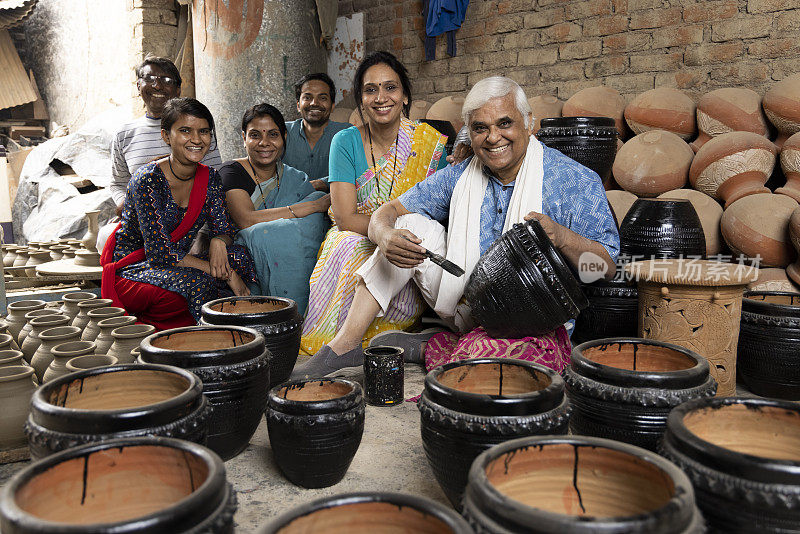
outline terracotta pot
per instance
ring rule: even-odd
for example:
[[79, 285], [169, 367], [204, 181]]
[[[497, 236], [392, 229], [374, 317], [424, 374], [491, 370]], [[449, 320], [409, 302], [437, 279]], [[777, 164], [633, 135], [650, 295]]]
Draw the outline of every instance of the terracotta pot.
[[785, 78], [771, 87], [765, 94], [762, 103], [765, 112], [769, 120], [780, 132], [775, 142], [780, 148], [788, 137], [800, 131], [800, 73]]
[[708, 361], [694, 352], [674, 344], [632, 337], [626, 338], [619, 337], [594, 340], [578, 345], [573, 349], [571, 365], [563, 372], [568, 394], [574, 410], [570, 425], [573, 434], [613, 439], [655, 451], [664, 433], [669, 412], [676, 406], [693, 398], [714, 396], [717, 386], [710, 374]]
[[598, 86], [580, 90], [565, 102], [562, 111], [562, 117], [609, 117], [613, 118], [620, 138], [625, 139], [627, 135], [624, 117], [625, 101], [618, 91], [612, 88], [604, 86]]
[[67, 325], [43, 330], [39, 336], [41, 343], [33, 355], [30, 361], [30, 365], [36, 370], [36, 376], [40, 383], [46, 371], [53, 359], [52, 349], [56, 346], [71, 341], [79, 341], [81, 333], [79, 328]]
[[296, 304], [292, 299], [270, 296], [251, 296], [247, 297], [232, 297], [213, 300], [203, 305], [201, 309], [201, 325], [230, 325], [251, 328], [261, 333], [264, 337], [266, 347], [271, 354], [270, 365], [270, 385], [275, 386], [287, 380], [296, 362], [300, 348], [303, 318], [298, 313]]
[[7, 308], [7, 315], [5, 319], [7, 330], [14, 340], [19, 341], [19, 336], [20, 332], [26, 323], [25, 314], [31, 311], [38, 310], [45, 308], [46, 302], [42, 300], [21, 300], [8, 303]]
[[59, 344], [54, 346], [51, 351], [53, 359], [42, 377], [42, 383], [47, 382], [71, 373], [66, 367], [66, 362], [73, 358], [94, 353], [96, 347], [93, 342], [85, 341], [71, 341]]
[[667, 258], [688, 257], [702, 258], [705, 254], [705, 239], [701, 222], [693, 206], [688, 200], [664, 198], [649, 199], [641, 198], [636, 201], [620, 224], [620, 253], [633, 257], [648, 259], [655, 257]]
[[614, 217], [617, 227], [624, 218], [638, 197], [635, 195], [629, 192], [621, 190], [613, 190], [605, 192]]
[[[800, 257], [800, 208], [796, 208], [792, 213], [789, 220], [789, 237], [792, 245], [796, 252], [798, 250], [798, 257]], [[800, 284], [800, 260], [786, 267], [786, 273], [795, 284]]]
[[276, 463], [286, 478], [292, 483], [305, 488], [319, 488], [331, 486], [342, 480], [359, 446], [363, 434], [365, 407], [362, 389], [358, 383], [339, 378], [314, 379], [291, 381], [270, 389], [266, 415], [271, 448]]
[[703, 520], [695, 504], [693, 488], [686, 475], [672, 463], [644, 449], [615, 441], [584, 436], [546, 436], [515, 439], [489, 449], [477, 458], [470, 469], [468, 486], [465, 495], [463, 516], [482, 533], [508, 534], [520, 532], [539, 533], [569, 532], [577, 534], [622, 532], [629, 533], [704, 533]]
[[[107, 355], [115, 357], [121, 363], [133, 363], [130, 354], [131, 350], [139, 346], [144, 339], [156, 332], [155, 327], [151, 325], [137, 324], [119, 327], [112, 330], [111, 335], [114, 340], [107, 352]], [[152, 362], [157, 363], [172, 364], [168, 362]]]
[[96, 245], [99, 228], [98, 217], [101, 211], [89, 211], [85, 213], [86, 217], [88, 228], [86, 233], [81, 240], [84, 248], [91, 252], [97, 252], [97, 248]]
[[432, 119], [449, 121], [457, 133], [464, 124], [462, 116], [462, 108], [465, 98], [461, 96], [448, 96], [442, 98], [431, 105], [426, 115], [426, 119]]
[[4, 349], [0, 351], [0, 367], [19, 366], [28, 366], [27, 362], [24, 361], [22, 352], [17, 350], [11, 349]]
[[557, 118], [562, 116], [562, 110], [564, 102], [552, 95], [540, 95], [529, 98], [528, 102], [532, 110], [533, 116], [535, 120], [534, 124], [533, 133], [536, 134], [539, 130], [541, 126], [541, 119], [546, 118]]
[[87, 292], [76, 292], [63, 295], [63, 304], [61, 308], [61, 313], [67, 315], [73, 320], [75, 319], [79, 312], [78, 306], [77, 306], [80, 301], [92, 299], [97, 299], [98, 297], [95, 293]]
[[634, 137], [627, 142], [617, 154], [612, 169], [615, 181], [625, 190], [642, 197], [655, 197], [667, 191], [683, 187], [687, 183], [689, 171], [694, 154], [686, 142], [675, 134], [662, 130], [652, 130]]
[[73, 372], [101, 367], [106, 367], [118, 364], [117, 360], [114, 356], [91, 354], [80, 356], [71, 359], [66, 362], [66, 368], [69, 372]]
[[758, 278], [747, 286], [747, 291], [758, 291], [800, 293], [800, 289], [789, 278], [785, 269], [777, 268], [759, 268], [758, 274]]
[[786, 178], [786, 182], [784, 186], [775, 190], [776, 193], [787, 195], [800, 202], [800, 132], [788, 138], [781, 149], [780, 156], [780, 161], [783, 172]]
[[678, 407], [670, 414], [661, 452], [686, 472], [696, 491], [698, 504], [712, 532], [792, 532], [800, 529], [800, 428], [800, 407], [795, 403], [774, 400], [730, 397], [693, 400]]
[[351, 114], [352, 114], [353, 110], [352, 108], [345, 107], [337, 105], [336, 106], [331, 113], [330, 118], [331, 121], [347, 123]]
[[0, 368], [0, 404], [3, 408], [3, 415], [0, 419], [0, 451], [25, 447], [26, 441], [23, 426], [28, 415], [30, 400], [37, 386], [33, 378], [34, 370], [28, 366], [6, 366]]
[[411, 102], [409, 116], [409, 120], [418, 120], [425, 119], [428, 111], [431, 106], [431, 103], [421, 100], [415, 100]]
[[767, 120], [761, 108], [761, 98], [759, 94], [749, 88], [738, 87], [716, 89], [702, 96], [697, 104], [697, 123], [699, 131], [698, 138], [690, 145], [696, 153], [707, 141], [713, 137], [736, 131], [743, 131], [752, 132], [765, 137], [769, 135]]
[[685, 140], [691, 139], [696, 134], [696, 123], [695, 119], [696, 107], [694, 101], [688, 96], [678, 89], [666, 87], [658, 87], [637, 95], [625, 108], [624, 115], [627, 124], [636, 135], [652, 130], [663, 130], [674, 134]]
[[490, 336], [502, 338], [517, 338], [540, 335], [552, 331], [577, 315], [588, 303], [570, 268], [535, 219], [522, 224], [516, 224], [492, 244], [476, 265], [465, 288], [464, 295], [475, 321], [485, 329]]
[[89, 299], [80, 301], [77, 305], [78, 309], [78, 314], [73, 320], [71, 324], [82, 329], [85, 328], [89, 321], [88, 314], [87, 316], [89, 310], [97, 308], [112, 306], [113, 302], [111, 299], [95, 298], [97, 299]]
[[796, 255], [791, 243], [789, 232], [789, 221], [794, 210], [798, 209], [798, 203], [790, 197], [768, 193], [744, 197], [725, 209], [721, 221], [721, 232], [725, 241], [735, 254], [751, 258], [760, 257], [759, 266], [770, 267], [786, 267], [795, 259]]
[[87, 315], [89, 321], [83, 331], [81, 339], [85, 341], [94, 341], [97, 337], [100, 331], [98, 323], [101, 320], [125, 315], [125, 309], [117, 307], [108, 306], [88, 310]]
[[571, 338], [573, 345], [596, 339], [611, 337], [635, 337], [637, 333], [638, 309], [638, 292], [636, 286], [629, 283], [623, 279], [615, 279], [611, 281], [600, 281], [590, 284], [582, 284], [582, 290], [588, 299], [589, 305], [577, 316]]
[[99, 355], [107, 354], [114, 341], [112, 334], [113, 330], [120, 327], [134, 325], [137, 319], [135, 316], [125, 315], [100, 320], [97, 324], [99, 331], [97, 337], [94, 341], [97, 347], [95, 352]]
[[735, 393], [736, 375], [736, 356], [740, 322], [743, 288], [756, 278], [757, 269], [745, 266], [701, 260], [671, 259], [667, 260], [650, 260], [628, 264], [625, 269], [638, 281], [639, 301], [639, 337], [676, 344], [695, 352], [709, 361], [711, 373], [718, 385], [717, 396], [728, 396]]
[[324, 532], [328, 534], [373, 534], [378, 531], [398, 533], [403, 532], [426, 534], [471, 534], [473, 530], [468, 523], [455, 512], [429, 499], [414, 495], [384, 492], [344, 494], [320, 498], [293, 509], [279, 516], [261, 530], [259, 534], [298, 534], [316, 532]]
[[39, 459], [64, 449], [92, 442], [102, 442], [122, 436], [138, 436], [151, 435], [168, 436], [204, 444], [206, 440], [209, 411], [207, 400], [202, 394], [202, 384], [195, 374], [170, 366], [130, 364], [96, 368], [69, 374], [43, 384], [36, 392], [31, 401], [31, 414], [25, 426], [32, 458]]
[[24, 344], [25, 339], [29, 336], [32, 328], [30, 322], [34, 318], [49, 315], [60, 315], [59, 309], [50, 307], [31, 311], [25, 314], [25, 324], [19, 332], [17, 339], [20, 345]]
[[770, 192], [764, 185], [773, 171], [778, 151], [776, 146], [763, 136], [750, 132], [731, 132], [711, 139], [698, 151], [692, 162], [689, 174], [692, 187], [724, 202], [726, 207], [744, 196]]
[[29, 268], [24, 271], [28, 277], [36, 277], [36, 271], [35, 266], [43, 264], [52, 261], [50, 255], [50, 251], [43, 251], [38, 251], [29, 253], [29, 258], [26, 264]]
[[24, 354], [27, 361], [31, 361], [33, 355], [41, 344], [39, 336], [43, 330], [60, 326], [65, 326], [69, 324], [69, 317], [59, 314], [53, 314], [33, 318], [30, 322], [31, 326], [31, 332], [25, 339], [21, 346], [21, 350]]
[[[209, 423], [208, 446], [226, 460], [235, 456], [246, 448], [264, 413], [269, 389], [269, 353], [265, 348], [263, 335], [251, 329], [232, 326], [198, 326], [166, 330], [152, 335], [142, 341], [140, 360], [145, 363], [158, 363], [172, 365], [190, 370], [202, 380], [204, 393], [213, 409]], [[112, 333], [116, 337], [119, 328]]]
[[722, 245], [723, 241], [721, 233], [720, 224], [723, 213], [722, 207], [711, 197], [702, 192], [691, 189], [677, 189], [660, 194], [658, 198], [669, 199], [685, 199], [690, 201], [696, 212], [701, 222], [706, 244], [706, 256], [709, 257], [719, 254], [722, 250]]
[[51, 534], [71, 532], [90, 534], [106, 534], [111, 532], [170, 533], [202, 533], [220, 534], [234, 532], [233, 517], [236, 510], [235, 492], [226, 481], [225, 468], [219, 457], [204, 447], [176, 439], [149, 437], [128, 437], [101, 443], [93, 443], [54, 455], [22, 470], [4, 487], [0, 504], [0, 525], [7, 534]]
[[467, 484], [469, 468], [477, 456], [494, 445], [519, 437], [537, 435], [566, 434], [571, 410], [564, 389], [564, 381], [555, 371], [534, 363], [510, 359], [481, 358], [450, 363], [430, 371], [425, 378], [425, 387], [418, 403], [421, 416], [421, 434], [426, 457], [439, 484], [455, 508], [460, 510], [462, 494]]

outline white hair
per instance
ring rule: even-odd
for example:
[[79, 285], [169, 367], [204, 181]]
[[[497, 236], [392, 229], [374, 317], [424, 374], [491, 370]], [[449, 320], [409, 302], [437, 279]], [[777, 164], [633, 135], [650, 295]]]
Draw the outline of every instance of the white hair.
[[481, 80], [474, 85], [467, 95], [462, 107], [462, 117], [466, 125], [468, 125], [473, 112], [483, 106], [490, 100], [496, 98], [500, 98], [513, 93], [515, 104], [518, 110], [524, 118], [526, 128], [531, 128], [532, 111], [525, 94], [522, 88], [513, 80], [507, 77], [501, 76], [492, 76]]

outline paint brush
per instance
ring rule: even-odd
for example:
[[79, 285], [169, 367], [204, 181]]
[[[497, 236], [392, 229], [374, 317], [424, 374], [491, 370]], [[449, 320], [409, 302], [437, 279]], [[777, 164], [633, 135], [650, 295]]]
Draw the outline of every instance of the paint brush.
[[[439, 254], [434, 253], [427, 249], [426, 248], [424, 254], [434, 263], [438, 265], [451, 274], [457, 277], [463, 276], [466, 273], [463, 269], [451, 262]], [[406, 237], [403, 236], [406, 240], [412, 241]]]

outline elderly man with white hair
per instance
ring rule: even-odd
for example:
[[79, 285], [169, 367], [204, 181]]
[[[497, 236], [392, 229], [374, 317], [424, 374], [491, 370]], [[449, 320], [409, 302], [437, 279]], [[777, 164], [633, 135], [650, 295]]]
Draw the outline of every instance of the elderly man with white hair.
[[[461, 113], [469, 130], [474, 156], [436, 172], [398, 198], [381, 206], [371, 217], [368, 235], [378, 247], [373, 256], [356, 272], [360, 279], [348, 316], [335, 337], [309, 360], [295, 367], [293, 378], [324, 376], [339, 369], [363, 364], [362, 337], [374, 318], [385, 311], [389, 301], [409, 280], [413, 280], [430, 306], [450, 326], [461, 333], [442, 332], [431, 339], [432, 333], [385, 332], [374, 337], [370, 345], [395, 345], [404, 348], [406, 361], [426, 364], [428, 368], [458, 359], [479, 356], [508, 357], [537, 361], [560, 371], [569, 361], [571, 346], [564, 326], [540, 337], [511, 340], [491, 339], [481, 327], [474, 328], [462, 298], [465, 285], [481, 254], [515, 223], [536, 218], [567, 261], [575, 267], [584, 252], [605, 263], [607, 279], [613, 277], [620, 239], [598, 174], [542, 144], [532, 135], [533, 115], [522, 88], [510, 78], [495, 76], [480, 81], [469, 91]], [[455, 277], [429, 261], [424, 249], [440, 254], [467, 271], [463, 277]]]

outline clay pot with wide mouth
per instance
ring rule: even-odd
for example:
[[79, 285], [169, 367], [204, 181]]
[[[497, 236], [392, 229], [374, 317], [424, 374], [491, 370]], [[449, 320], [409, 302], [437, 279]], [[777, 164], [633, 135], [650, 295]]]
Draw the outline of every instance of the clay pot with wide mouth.
[[417, 405], [421, 413], [421, 435], [426, 456], [437, 480], [454, 507], [459, 508], [471, 464], [477, 456], [494, 445], [519, 437], [536, 435], [563, 434], [567, 432], [571, 408], [564, 390], [564, 381], [557, 373], [539, 364], [513, 359], [481, 358], [447, 364], [430, 371], [425, 378], [425, 387]]
[[25, 315], [29, 312], [45, 308], [46, 302], [42, 300], [21, 300], [8, 303], [7, 310], [7, 315], [5, 319], [7, 330], [14, 340], [20, 343], [19, 336], [20, 332], [27, 322]]
[[110, 299], [106, 299], [98, 298], [96, 299], [89, 299], [80, 301], [77, 305], [78, 309], [78, 314], [73, 320], [71, 324], [82, 329], [85, 328], [89, 321], [88, 312], [93, 309], [112, 306], [114, 302]]
[[66, 369], [70, 372], [82, 371], [83, 370], [110, 366], [118, 364], [117, 359], [112, 356], [93, 354], [88, 354], [72, 358], [66, 362]]
[[0, 417], [0, 451], [20, 448], [26, 446], [26, 438], [23, 428], [29, 412], [30, 399], [37, 387], [32, 368], [24, 365], [0, 366], [0, 406], [2, 406], [2, 417]]
[[234, 532], [233, 517], [236, 510], [235, 492], [226, 480], [225, 467], [220, 458], [204, 447], [185, 441], [160, 437], [126, 437], [105, 442], [88, 444], [58, 453], [24, 468], [5, 485], [0, 502], [0, 525], [6, 534], [98, 534], [135, 532], [144, 534], [167, 533], [191, 533], [228, 534]]
[[264, 337], [266, 347], [270, 354], [270, 387], [284, 382], [288, 379], [295, 364], [300, 348], [303, 318], [298, 313], [296, 304], [292, 299], [270, 296], [251, 296], [247, 297], [232, 297], [213, 300], [203, 305], [201, 309], [201, 325], [230, 325], [251, 328], [261, 333]]
[[83, 331], [81, 339], [85, 341], [95, 341], [99, 333], [98, 321], [109, 318], [122, 316], [126, 313], [124, 308], [108, 306], [94, 309], [88, 311], [87, 314], [89, 321]]
[[26, 360], [31, 361], [34, 354], [41, 344], [40, 335], [43, 331], [52, 328], [69, 325], [69, 317], [57, 313], [53, 314], [36, 317], [30, 320], [31, 330], [21, 345], [21, 351], [25, 354]]
[[121, 327], [134, 325], [137, 319], [135, 316], [127, 315], [120, 316], [103, 319], [97, 322], [99, 333], [94, 341], [97, 345], [96, 354], [107, 354], [114, 341], [112, 334], [113, 330]]
[[[20, 350], [20, 347], [11, 335], [7, 333], [0, 333], [0, 350]], [[5, 324], [0, 323], [0, 332], [7, 332], [7, 328]]]
[[86, 355], [94, 354], [96, 346], [93, 342], [77, 340], [59, 344], [54, 346], [51, 351], [53, 358], [42, 378], [42, 383], [47, 382], [70, 373], [71, 372], [65, 365], [70, 359]]
[[251, 329], [233, 326], [197, 326], [172, 329], [153, 334], [141, 342], [139, 360], [144, 363], [154, 363], [172, 365], [192, 371], [202, 380], [203, 390], [212, 409], [208, 433], [208, 446], [225, 460], [234, 457], [246, 448], [264, 413], [269, 389], [269, 352], [265, 349], [263, 335]]
[[590, 303], [577, 317], [571, 338], [573, 345], [579, 344], [584, 342], [607, 337], [633, 337], [637, 336], [638, 318], [638, 291], [636, 286], [622, 278], [609, 281], [600, 281], [590, 284], [582, 284], [582, 290]]
[[[21, 247], [16, 250], [16, 256], [13, 263], [12, 267], [24, 267], [29, 259], [28, 255], [30, 251], [36, 249], [30, 249], [27, 247]], [[16, 276], [22, 276], [21, 274]]]
[[495, 534], [568, 532], [576, 534], [602, 533], [699, 534], [705, 531], [702, 517], [695, 504], [694, 491], [688, 478], [675, 464], [647, 450], [615, 441], [584, 436], [545, 436], [516, 439], [496, 446], [481, 454], [472, 465], [469, 475], [469, 484], [465, 493], [463, 514], [478, 532]]
[[328, 534], [374, 534], [381, 531], [386, 532], [425, 534], [472, 534], [473, 530], [465, 520], [453, 511], [429, 499], [414, 495], [384, 492], [343, 494], [317, 499], [286, 512], [268, 524], [258, 534], [304, 534], [314, 532], [324, 532]]
[[633, 205], [620, 225], [620, 253], [641, 259], [691, 257], [704, 259], [706, 250], [705, 234], [699, 217], [690, 200], [678, 198], [640, 198]]
[[17, 350], [11, 349], [0, 350], [0, 367], [17, 366], [28, 366], [27, 362], [25, 362], [23, 356], [24, 356], [22, 352]]
[[[24, 345], [26, 338], [30, 335], [32, 327], [31, 322], [34, 318], [50, 315], [62, 315], [58, 308], [50, 308], [46, 307], [41, 309], [31, 311], [25, 314], [25, 323], [19, 333], [17, 338], [19, 342], [20, 348]], [[31, 355], [26, 354], [29, 360]]]
[[791, 400], [800, 400], [800, 355], [797, 348], [800, 343], [800, 295], [796, 293], [782, 292], [753, 291], [745, 293], [742, 303], [742, 311], [737, 354], [737, 364], [740, 378], [749, 391], [763, 397]]
[[79, 328], [65, 325], [44, 330], [39, 336], [41, 343], [33, 355], [30, 361], [30, 365], [36, 370], [37, 379], [41, 382], [46, 371], [52, 362], [54, 357], [52, 351], [55, 346], [71, 341], [79, 341], [81, 332]]
[[36, 270], [35, 266], [43, 264], [52, 261], [49, 250], [38, 250], [34, 252], [29, 252], [29, 259], [26, 264], [27, 269], [25, 270], [25, 274], [29, 277], [36, 277]]
[[779, 533], [800, 531], [800, 406], [792, 402], [768, 399], [729, 397], [692, 400], [674, 409], [670, 414], [661, 452], [686, 472], [695, 489], [698, 504], [712, 532], [744, 532]]
[[63, 296], [63, 304], [61, 310], [62, 313], [74, 319], [79, 314], [78, 303], [84, 300], [98, 299], [98, 297], [95, 293], [87, 292], [75, 292], [73, 293], [68, 293]]
[[[112, 330], [111, 334], [113, 341], [106, 353], [111, 356], [115, 357], [121, 363], [133, 363], [133, 359], [131, 355], [131, 350], [140, 346], [141, 342], [156, 331], [155, 327], [151, 325], [139, 324], [132, 324], [130, 325], [117, 327]], [[163, 362], [153, 362], [157, 364]]]
[[202, 393], [202, 384], [195, 374], [170, 366], [129, 364], [97, 368], [71, 373], [46, 383], [37, 390], [31, 401], [31, 413], [25, 426], [32, 458], [39, 459], [64, 449], [91, 442], [104, 441], [122, 436], [140, 436], [149, 435], [168, 436], [204, 444], [207, 437], [208, 403]]
[[276, 462], [284, 476], [292, 483], [305, 488], [321, 488], [330, 486], [342, 480], [360, 444], [364, 428], [365, 406], [362, 388], [358, 383], [339, 378], [315, 379], [290, 381], [270, 389], [266, 415], [271, 448]]
[[580, 344], [573, 349], [571, 365], [563, 372], [568, 395], [574, 411], [570, 424], [573, 433], [617, 440], [655, 451], [664, 433], [669, 412], [676, 406], [694, 398], [714, 396], [717, 384], [710, 374], [708, 361], [691, 350], [669, 343], [633, 337], [600, 339]]

